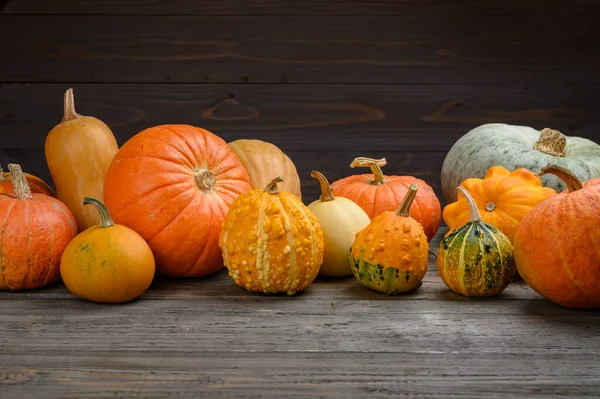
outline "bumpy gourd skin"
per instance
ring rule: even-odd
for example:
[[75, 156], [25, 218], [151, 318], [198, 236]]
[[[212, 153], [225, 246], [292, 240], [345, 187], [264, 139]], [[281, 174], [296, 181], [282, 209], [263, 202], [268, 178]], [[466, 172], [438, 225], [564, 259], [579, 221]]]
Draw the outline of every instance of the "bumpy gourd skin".
[[421, 225], [412, 218], [399, 216], [395, 212], [385, 211], [373, 219], [369, 225], [358, 233], [352, 247], [349, 259], [354, 276], [367, 287], [388, 294], [397, 294], [407, 292], [419, 287], [427, 271], [428, 261], [428, 245], [427, 238]]
[[299, 198], [288, 192], [272, 194], [260, 189], [255, 189], [240, 196], [232, 203], [220, 235], [219, 246], [222, 251], [225, 266], [236, 283], [250, 291], [271, 294], [284, 292], [292, 295], [307, 288], [315, 279], [322, 263], [324, 250], [322, 229], [316, 218]]
[[509, 284], [516, 272], [516, 266], [513, 253], [513, 248], [509, 238], [493, 226], [484, 222], [469, 222], [462, 227], [455, 230], [441, 241], [438, 248], [437, 263], [439, 274], [445, 284], [456, 293], [468, 297], [487, 297], [496, 295], [502, 292]]

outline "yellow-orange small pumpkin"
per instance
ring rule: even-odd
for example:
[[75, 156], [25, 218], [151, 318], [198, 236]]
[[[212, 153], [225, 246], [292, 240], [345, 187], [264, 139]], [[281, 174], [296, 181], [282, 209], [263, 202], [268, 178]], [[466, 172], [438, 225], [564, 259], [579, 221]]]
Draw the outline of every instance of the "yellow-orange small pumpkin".
[[[525, 168], [520, 168], [511, 172], [502, 166], [493, 166], [487, 172], [485, 179], [469, 178], [460, 184], [467, 190], [474, 200], [479, 212], [481, 220], [499, 229], [512, 241], [520, 221], [535, 205], [547, 198], [557, 194], [554, 189], [542, 186], [542, 181], [537, 175]], [[458, 200], [446, 206], [443, 211], [443, 218], [450, 229], [448, 235], [454, 230], [463, 226], [470, 221], [471, 214], [469, 202], [459, 189]]]
[[96, 302], [109, 303], [122, 303], [130, 301], [142, 295], [149, 287], [153, 279], [155, 271], [155, 263], [151, 249], [140, 235], [128, 227], [114, 224], [110, 214], [104, 205], [96, 199], [86, 197], [83, 201], [84, 205], [93, 204], [99, 213], [101, 221], [99, 225], [92, 226], [79, 234], [71, 241], [61, 256], [60, 271], [63, 281], [69, 290], [78, 297]]
[[432, 188], [423, 180], [410, 176], [384, 175], [381, 169], [386, 163], [385, 159], [377, 159], [358, 157], [351, 163], [350, 167], [371, 167], [372, 174], [353, 175], [338, 180], [331, 185], [333, 195], [348, 198], [362, 207], [371, 219], [386, 211], [394, 212], [409, 190], [410, 184], [414, 184], [420, 187], [410, 209], [410, 216], [422, 225], [429, 242], [434, 237], [439, 227], [441, 219], [441, 205]]
[[263, 189], [255, 189], [239, 196], [231, 205], [221, 231], [219, 242], [225, 265], [236, 284], [250, 291], [270, 294], [285, 293], [292, 295], [307, 288], [316, 277], [323, 261], [324, 243], [322, 228], [314, 215], [301, 201], [298, 197], [290, 193], [280, 191], [278, 184], [283, 180], [279, 177], [274, 179]]
[[239, 139], [227, 144], [237, 156], [249, 175], [250, 183], [252, 189], [263, 189], [272, 179], [272, 175], [277, 175], [282, 176], [281, 191], [289, 192], [301, 198], [301, 182], [296, 167], [290, 158], [274, 144], [260, 140], [254, 139]]
[[396, 212], [384, 211], [374, 218], [369, 225], [357, 233], [349, 257], [351, 268], [355, 278], [367, 287], [388, 294], [400, 294], [420, 287], [428, 266], [428, 252], [429, 248], [426, 236], [422, 226], [408, 214], [417, 193], [418, 186], [411, 184], [407, 193], [400, 206]]
[[66, 205], [53, 197], [38, 193], [32, 193], [19, 164], [8, 164], [15, 194], [4, 193], [0, 194], [0, 224], [2, 228], [0, 235], [1, 246], [0, 267], [0, 290], [16, 290], [40, 288], [57, 281], [59, 277], [60, 258], [67, 245], [77, 233], [77, 226], [73, 215]]
[[519, 274], [534, 290], [547, 299], [564, 307], [585, 309], [600, 308], [600, 178], [594, 178], [582, 183], [571, 171], [559, 166], [551, 164], [540, 170], [541, 175], [551, 174], [560, 178], [568, 186], [568, 191], [560, 193], [540, 203], [529, 212], [522, 220], [515, 235], [514, 244], [515, 258]]

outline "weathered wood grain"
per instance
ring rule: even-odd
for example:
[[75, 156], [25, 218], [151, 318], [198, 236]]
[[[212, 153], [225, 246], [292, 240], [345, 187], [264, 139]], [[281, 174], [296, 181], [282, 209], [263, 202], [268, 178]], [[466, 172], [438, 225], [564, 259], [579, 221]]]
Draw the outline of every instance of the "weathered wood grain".
[[110, 351], [101, 353], [73, 351], [69, 353], [48, 351], [38, 355], [10, 354], [2, 358], [8, 365], [0, 376], [4, 382], [0, 389], [5, 399], [30, 399], [43, 390], [45, 398], [75, 399], [104, 398], [111, 394], [120, 398], [150, 398], [195, 397], [256, 399], [261, 398], [396, 398], [401, 397], [478, 399], [484, 397], [503, 398], [536, 398], [595, 397], [600, 387], [597, 362], [594, 355], [580, 355], [577, 359], [563, 354], [541, 354], [534, 356], [523, 354], [504, 354], [500, 357], [484, 353], [470, 355], [446, 353], [329, 353], [325, 354], [298, 352], [291, 354], [266, 352], [244, 353], [223, 353], [168, 352], [154, 350], [122, 352]]
[[143, 15], [271, 15], [329, 15], [333, 16], [344, 15], [504, 15], [526, 14], [532, 16], [547, 15], [587, 15], [600, 13], [600, 8], [595, 0], [577, 0], [573, 1], [557, 0], [520, 1], [510, 0], [472, 0], [456, 2], [449, 2], [441, 0], [424, 1], [416, 0], [381, 0], [357, 2], [351, 2], [344, 0], [271, 1], [259, 0], [205, 0], [201, 1], [191, 0], [116, 0], [108, 1], [72, 0], [8, 0], [3, 12], [7, 14], [52, 14]]
[[0, 147], [9, 149], [42, 148], [47, 132], [61, 120], [63, 92], [73, 86], [77, 112], [100, 118], [112, 128], [120, 144], [144, 128], [165, 123], [185, 123], [209, 129], [229, 141], [241, 138], [255, 138], [273, 142], [285, 151], [398, 151], [415, 152], [448, 151], [458, 138], [476, 126], [490, 122], [499, 122], [528, 125], [537, 128], [552, 127], [571, 135], [579, 135], [600, 142], [600, 102], [600, 84], [585, 85], [501, 86], [482, 87], [477, 85], [282, 85], [143, 84], [5, 84], [0, 87]]
[[174, 82], [197, 83], [427, 83], [515, 84], [524, 85], [576, 82], [590, 84], [599, 82], [600, 56], [599, 43], [595, 38], [600, 31], [600, 15], [575, 16], [565, 19], [562, 15], [537, 17], [510, 15], [488, 18], [446, 15], [434, 16], [285, 17], [117, 16], [83, 16], [3, 15], [0, 25], [0, 67], [3, 82]]
[[[292, 159], [300, 175], [303, 202], [307, 205], [320, 197], [320, 189], [316, 180], [310, 176], [312, 170], [318, 170], [326, 175], [331, 183], [339, 179], [353, 174], [364, 173], [371, 173], [367, 170], [350, 168], [349, 166], [353, 159], [359, 156], [367, 156], [377, 158], [386, 158], [388, 164], [384, 169], [387, 175], [405, 175], [414, 176], [424, 180], [433, 188], [440, 201], [445, 204], [441, 187], [440, 172], [446, 152], [401, 152], [379, 151], [320, 151], [316, 150], [308, 151], [302, 151], [286, 150], [286, 154]], [[43, 149], [1, 149], [2, 144], [0, 144], [0, 166], [6, 169], [9, 163], [19, 163], [25, 171], [41, 178], [53, 187], [53, 181], [47, 166]]]

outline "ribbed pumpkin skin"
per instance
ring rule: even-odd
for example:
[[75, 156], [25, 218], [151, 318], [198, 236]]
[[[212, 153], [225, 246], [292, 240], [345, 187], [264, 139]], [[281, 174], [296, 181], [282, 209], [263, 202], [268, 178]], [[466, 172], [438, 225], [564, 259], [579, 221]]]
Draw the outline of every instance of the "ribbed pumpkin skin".
[[[557, 194], [552, 188], [543, 187], [540, 178], [530, 171], [524, 168], [520, 168], [512, 172], [501, 166], [494, 166], [488, 170], [484, 179], [474, 178], [467, 179], [460, 184], [472, 195], [476, 203], [483, 221], [496, 227], [506, 235], [512, 241], [520, 221], [535, 205], [547, 198]], [[456, 202], [447, 205], [443, 211], [443, 218], [450, 229], [448, 234], [467, 223], [471, 217], [468, 203], [463, 195], [459, 194]]]
[[219, 246], [222, 250], [224, 263], [235, 283], [249, 291], [271, 294], [280, 293], [294, 294], [307, 288], [316, 277], [322, 264], [324, 247], [322, 229], [315, 216], [295, 195], [285, 192], [270, 194], [261, 189], [255, 189], [239, 197], [233, 203], [225, 221], [220, 236]]
[[[114, 158], [107, 173], [104, 190], [104, 202], [115, 222], [133, 229], [147, 241], [153, 252], [158, 270], [166, 275], [192, 277], [203, 276], [213, 273], [222, 267], [222, 258], [218, 246], [219, 231], [230, 205], [237, 196], [249, 190], [250, 186], [247, 173], [236, 156], [221, 138], [206, 130], [188, 125], [163, 125], [149, 128], [137, 134], [124, 144]], [[204, 187], [202, 177], [205, 173], [210, 175]]]
[[384, 175], [385, 183], [378, 185], [374, 185], [374, 174], [361, 174], [346, 177], [335, 182], [331, 185], [333, 195], [347, 198], [358, 204], [367, 214], [372, 219], [386, 211], [394, 212], [407, 193], [411, 184], [416, 184], [419, 188], [416, 197], [410, 209], [410, 216], [423, 226], [428, 242], [435, 236], [441, 221], [441, 205], [432, 188], [423, 180], [409, 176], [390, 176]]
[[[52, 197], [56, 197], [54, 190], [46, 183], [41, 179], [33, 175], [27, 173], [23, 173], [28, 182], [32, 193], [37, 193], [47, 195]], [[11, 194], [15, 192], [11, 181], [10, 172], [5, 172], [3, 171], [0, 177], [0, 193], [7, 193]]]
[[61, 255], [69, 243], [77, 233], [77, 228], [73, 214], [63, 203], [53, 197], [33, 192], [33, 199], [19, 200], [12, 194], [0, 194], [0, 225], [3, 226], [0, 236], [2, 255], [0, 259], [0, 290], [19, 290], [40, 288], [57, 281], [59, 277]]
[[274, 144], [259, 140], [253, 139], [239, 139], [228, 144], [238, 157], [248, 173], [252, 189], [264, 189], [272, 179], [274, 175], [282, 176], [283, 181], [281, 184], [281, 190], [289, 192], [301, 198], [301, 182], [296, 168], [291, 159]]
[[519, 274], [535, 291], [549, 300], [564, 307], [585, 309], [600, 308], [600, 177], [583, 182], [584, 188], [571, 193], [565, 191], [539, 204], [524, 217], [516, 233], [514, 242], [515, 256]]
[[509, 285], [516, 272], [513, 248], [511, 242], [507, 236], [493, 226], [484, 222], [469, 222], [457, 229], [440, 241], [437, 258], [437, 265], [440, 276], [445, 284], [456, 293], [468, 297], [487, 297], [499, 294]]
[[412, 218], [402, 217], [393, 212], [385, 211], [372, 220], [370, 224], [358, 233], [352, 246], [349, 260], [353, 274], [360, 282], [369, 288], [388, 294], [398, 294], [410, 291], [419, 287], [427, 271], [429, 246], [422, 226]]

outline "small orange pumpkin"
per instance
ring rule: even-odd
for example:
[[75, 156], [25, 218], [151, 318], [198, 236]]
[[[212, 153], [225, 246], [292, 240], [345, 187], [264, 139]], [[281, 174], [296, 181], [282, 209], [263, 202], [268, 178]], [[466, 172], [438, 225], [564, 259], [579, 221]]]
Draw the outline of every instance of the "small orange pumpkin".
[[352, 175], [334, 182], [331, 186], [332, 191], [335, 196], [345, 197], [353, 201], [363, 208], [368, 216], [372, 219], [385, 211], [395, 211], [402, 200], [408, 192], [411, 184], [416, 184], [419, 188], [417, 195], [410, 209], [410, 216], [422, 225], [429, 242], [435, 236], [441, 221], [441, 205], [432, 188], [423, 180], [410, 176], [385, 176], [380, 168], [386, 165], [385, 158], [377, 160], [372, 158], [358, 157], [351, 163], [351, 167], [370, 167], [373, 174]]
[[53, 197], [38, 193], [32, 193], [19, 164], [8, 164], [15, 194], [4, 193], [0, 194], [0, 222], [3, 227], [1, 232], [2, 252], [0, 259], [0, 289], [7, 290], [17, 290], [41, 288], [58, 280], [60, 276], [59, 272], [61, 255], [69, 243], [77, 233], [77, 228], [74, 216], [64, 203]]
[[[485, 179], [470, 178], [461, 183], [473, 198], [477, 206], [481, 220], [499, 229], [512, 241], [520, 221], [532, 208], [545, 199], [557, 194], [554, 189], [542, 186], [541, 179], [528, 169], [520, 168], [512, 172], [501, 166], [493, 166], [487, 172]], [[443, 211], [443, 218], [450, 229], [447, 235], [469, 222], [471, 217], [469, 202], [459, 190], [458, 200], [446, 206]]]
[[551, 174], [560, 178], [567, 186], [569, 190], [546, 199], [533, 208], [522, 220], [515, 235], [514, 244], [515, 259], [519, 274], [534, 290], [547, 299], [564, 307], [585, 309], [600, 308], [600, 178], [594, 178], [582, 183], [571, 171], [556, 165], [548, 165], [540, 171], [540, 175]]
[[[53, 189], [46, 183], [38, 177], [27, 173], [23, 173], [24, 176], [29, 184], [32, 193], [37, 193], [46, 195], [57, 198]], [[10, 172], [5, 172], [0, 166], [0, 193], [14, 193]]]
[[363, 229], [357, 233], [349, 255], [349, 260], [354, 277], [368, 288], [390, 295], [404, 293], [415, 289], [421, 286], [428, 267], [428, 253], [429, 247], [422, 225], [409, 215], [409, 210], [415, 198], [418, 188], [415, 184], [410, 184], [409, 190], [397, 211], [384, 211], [377, 216]]

